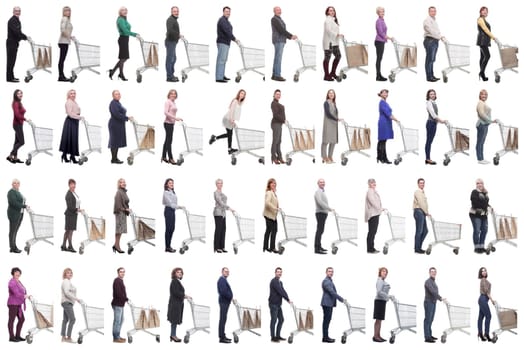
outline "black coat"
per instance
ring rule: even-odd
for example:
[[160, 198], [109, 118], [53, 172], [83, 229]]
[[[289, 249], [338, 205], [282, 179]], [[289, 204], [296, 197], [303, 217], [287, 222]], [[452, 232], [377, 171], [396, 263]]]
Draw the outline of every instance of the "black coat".
[[109, 107], [110, 111], [111, 117], [108, 124], [109, 132], [109, 148], [121, 148], [127, 146], [126, 139], [126, 127], [125, 122], [129, 119], [126, 115], [126, 110], [118, 100], [112, 100]]
[[[484, 30], [478, 25], [477, 24], [478, 33], [476, 46], [490, 46], [491, 40], [490, 36], [484, 32]], [[487, 28], [491, 31], [491, 27], [489, 23], [484, 19], [484, 22]]]
[[167, 318], [169, 322], [177, 324], [181, 324], [183, 319], [183, 315], [184, 303], [185, 292], [184, 288], [181, 283], [177, 278], [173, 278], [171, 282], [170, 287], [170, 296], [168, 305]]

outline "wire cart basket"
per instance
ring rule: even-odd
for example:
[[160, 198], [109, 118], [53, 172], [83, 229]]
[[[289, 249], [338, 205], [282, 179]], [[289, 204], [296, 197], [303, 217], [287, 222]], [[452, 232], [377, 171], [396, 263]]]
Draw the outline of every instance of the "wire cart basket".
[[394, 164], [397, 165], [403, 160], [403, 156], [412, 152], [414, 155], [418, 155], [419, 143], [418, 129], [408, 128], [404, 127], [399, 121], [398, 125], [401, 131], [402, 138], [403, 144], [403, 150], [399, 152], [394, 160]]
[[203, 67], [209, 66], [209, 47], [208, 45], [192, 43], [188, 42], [185, 38], [182, 38], [187, 55], [188, 67], [181, 70], [181, 74], [182, 82], [186, 81], [188, 77], [188, 73], [193, 70], [197, 70], [201, 71], [205, 73], [210, 73], [205, 69]]
[[190, 238], [183, 240], [181, 248], [179, 250], [180, 254], [184, 254], [189, 248], [189, 244], [197, 241], [205, 244], [205, 216], [201, 215], [192, 214], [187, 210], [183, 207], [184, 214], [185, 212]]
[[186, 123], [182, 122], [181, 124], [183, 129], [186, 146], [186, 151], [181, 152], [175, 164], [181, 166], [184, 162], [184, 157], [192, 153], [198, 154], [198, 155], [202, 156], [203, 144], [203, 128], [189, 127]]
[[75, 68], [71, 71], [71, 76], [70, 81], [73, 82], [77, 79], [79, 73], [84, 70], [87, 70], [94, 73], [99, 75], [101, 73], [93, 68], [100, 66], [100, 46], [86, 44], [80, 43], [76, 38], [73, 41], [75, 45], [78, 61], [79, 66]]
[[128, 247], [128, 254], [131, 254], [134, 250], [134, 248], [138, 243], [143, 242], [148, 244], [152, 246], [156, 245], [149, 240], [155, 239], [155, 219], [137, 216], [134, 212], [130, 212], [130, 216], [132, 223], [133, 230], [135, 234], [135, 238], [127, 243]]
[[459, 70], [469, 74], [469, 71], [463, 68], [470, 65], [470, 47], [466, 45], [451, 44], [447, 41], [444, 41], [446, 52], [448, 59], [449, 67], [442, 70], [443, 80], [444, 84], [448, 82], [448, 75], [454, 70]]
[[416, 305], [404, 304], [401, 303], [397, 300], [393, 300], [393, 304], [394, 304], [398, 327], [390, 331], [391, 335], [389, 341], [390, 345], [394, 343], [397, 335], [401, 332], [405, 330], [416, 333], [415, 329], [417, 324], [416, 321]]
[[338, 250], [338, 245], [341, 243], [346, 242], [351, 244], [357, 247], [357, 242], [353, 242], [358, 238], [358, 220], [353, 218], [343, 217], [335, 213], [335, 218], [339, 239], [333, 242], [331, 245], [332, 254], [337, 254]]
[[46, 304], [40, 303], [33, 297], [29, 297], [34, 314], [36, 326], [28, 330], [28, 333], [26, 337], [26, 341], [28, 344], [32, 344], [34, 335], [38, 333], [43, 330], [48, 331], [52, 333], [53, 321], [53, 304]]
[[127, 159], [128, 164], [131, 165], [134, 163], [134, 158], [140, 153], [144, 151], [154, 154], [155, 140], [155, 131], [154, 126], [147, 125], [143, 124], [139, 124], [133, 119], [132, 123], [134, 130], [137, 145], [137, 149], [131, 151]]
[[136, 73], [136, 79], [138, 83], [142, 83], [142, 75], [145, 71], [149, 69], [153, 69], [158, 70], [158, 43], [155, 42], [145, 41], [141, 38], [139, 39], [143, 58], [144, 66], [137, 68]]
[[437, 221], [431, 216], [431, 223], [434, 235], [435, 241], [429, 244], [426, 250], [427, 255], [431, 254], [433, 247], [438, 244], [442, 244], [453, 249], [453, 254], [458, 255], [459, 251], [459, 247], [449, 244], [450, 241], [460, 240], [461, 236], [461, 231], [462, 225], [460, 224]]
[[493, 343], [496, 343], [499, 335], [505, 331], [517, 335], [516, 328], [517, 330], [517, 310], [515, 309], [505, 308], [501, 307], [497, 302], [495, 305], [497, 317], [499, 322], [499, 326], [500, 328], [493, 331], [492, 340]]
[[53, 224], [54, 220], [53, 216], [43, 215], [37, 214], [31, 209], [26, 209], [30, 217], [31, 224], [33, 233], [33, 238], [32, 238], [26, 242], [24, 249], [29, 256], [31, 248], [34, 244], [40, 241], [53, 245], [53, 242], [49, 239], [53, 238]]
[[451, 150], [445, 153], [444, 156], [445, 158], [443, 162], [444, 166], [447, 166], [450, 162], [453, 155], [460, 153], [464, 154], [469, 157], [468, 149], [469, 151], [469, 129], [453, 127], [451, 123], [446, 122], [446, 127], [447, 127], [451, 145]]
[[288, 338], [288, 344], [292, 344], [295, 336], [301, 332], [304, 332], [308, 334], [313, 335], [313, 313], [311, 309], [304, 309], [296, 307], [295, 304], [290, 304], [293, 310], [294, 317], [296, 322], [297, 329], [291, 332]]
[[94, 152], [101, 153], [101, 140], [102, 128], [101, 126], [93, 125], [89, 124], [85, 119], [82, 119], [82, 123], [83, 123], [85, 127], [88, 145], [88, 149], [81, 152], [80, 157], [78, 162], [79, 166], [88, 161], [88, 155]]
[[391, 234], [391, 239], [387, 240], [384, 244], [383, 250], [383, 254], [387, 255], [391, 246], [398, 241], [405, 242], [405, 217], [397, 216], [392, 215], [388, 210], [387, 214], [388, 222], [390, 228]]
[[494, 165], [498, 165], [501, 157], [508, 153], [513, 153], [518, 154], [518, 127], [511, 126], [505, 125], [499, 121], [497, 123], [499, 126], [502, 142], [503, 149], [497, 151], [493, 159]]
[[464, 329], [470, 328], [471, 318], [470, 320], [471, 310], [469, 307], [464, 307], [451, 305], [449, 302], [446, 302], [450, 327], [444, 331], [441, 337], [441, 342], [446, 343], [448, 335], [455, 331], [459, 331], [469, 335], [470, 333]]
[[79, 254], [84, 254], [85, 249], [87, 245], [94, 242], [98, 243], [102, 245], [105, 245], [104, 241], [105, 237], [105, 219], [101, 217], [90, 217], [84, 210], [82, 213], [86, 227], [87, 239], [82, 241], [79, 248]]
[[52, 155], [53, 129], [50, 128], [38, 127], [31, 121], [27, 121], [31, 127], [35, 146], [35, 150], [29, 152], [25, 163], [27, 166], [31, 165], [33, 157], [41, 153], [43, 153], [52, 156]]
[[128, 301], [131, 311], [134, 328], [127, 332], [127, 339], [130, 344], [133, 342], [133, 335], [139, 331], [143, 331], [145, 333], [155, 337], [156, 342], [160, 342], [160, 335], [152, 333], [149, 329], [157, 328], [160, 327], [159, 310], [151, 307], [138, 307], [134, 305], [131, 301]]
[[263, 149], [265, 145], [264, 140], [265, 136], [265, 132], [257, 130], [245, 129], [236, 127], [234, 128], [237, 140], [238, 150], [231, 155], [231, 164], [236, 166], [237, 160], [237, 156], [241, 153], [246, 153], [258, 158], [258, 162], [261, 164], [265, 164], [265, 160], [264, 156], [260, 156], [252, 152], [254, 150]]
[[343, 166], [347, 165], [348, 159], [348, 155], [355, 152], [364, 156], [369, 157], [371, 156], [363, 151], [371, 148], [370, 140], [370, 129], [366, 127], [350, 126], [347, 122], [343, 122], [349, 149], [341, 154], [341, 163]]
[[345, 305], [347, 310], [349, 321], [349, 329], [343, 331], [341, 338], [341, 344], [345, 344], [348, 336], [355, 332], [360, 332], [364, 334], [365, 332], [365, 308], [355, 307], [346, 302]]
[[83, 343], [83, 339], [87, 334], [91, 332], [95, 332], [99, 334], [104, 335], [103, 331], [104, 329], [104, 308], [95, 307], [89, 306], [85, 303], [81, 301], [81, 306], [85, 322], [86, 328], [80, 331], [77, 341], [79, 345]]
[[307, 151], [310, 150], [314, 150], [315, 146], [315, 129], [294, 128], [290, 123], [286, 121], [286, 125], [288, 128], [291, 140], [293, 150], [287, 153], [285, 157], [287, 166], [292, 164], [292, 156], [297, 153], [301, 153], [312, 158], [313, 163], [315, 163], [315, 156]]
[[235, 307], [237, 314], [240, 328], [234, 331], [233, 332], [233, 339], [234, 343], [239, 343], [239, 336], [242, 332], [247, 331], [258, 336], [261, 336], [261, 334], [254, 331], [253, 329], [257, 329], [261, 328], [261, 308], [254, 308], [242, 307], [238, 302], [234, 302]]
[[264, 49], [261, 49], [245, 47], [242, 43], [238, 42], [238, 44], [243, 64], [243, 69], [236, 72], [235, 82], [240, 82], [242, 78], [242, 75], [249, 71], [252, 71], [261, 75], [265, 81], [264, 73], [258, 70], [265, 67], [265, 56]]
[[293, 78], [294, 82], [298, 82], [300, 75], [309, 69], [316, 70], [316, 45], [308, 45], [297, 39], [296, 42], [297, 42], [301, 57], [302, 66], [296, 70]]
[[33, 79], [33, 74], [38, 71], [41, 70], [51, 74], [51, 70], [49, 69], [52, 65], [52, 54], [51, 45], [37, 44], [30, 38], [27, 38], [30, 45], [32, 54], [34, 67], [31, 68], [26, 71], [26, 76], [23, 80], [27, 83]]
[[210, 307], [202, 305], [195, 304], [190, 298], [189, 303], [191, 308], [191, 312], [193, 320], [193, 328], [188, 329], [183, 339], [184, 343], [189, 343], [191, 335], [192, 335], [198, 331], [202, 331], [209, 334], [210, 322]]
[[306, 243], [300, 241], [307, 238], [307, 218], [287, 215], [285, 213], [282, 209], [278, 209], [281, 215], [285, 235], [285, 239], [278, 242], [277, 245], [277, 250], [280, 255], [284, 253], [285, 249], [284, 245], [290, 242], [294, 242], [302, 246], [307, 247]]
[[507, 70], [517, 73], [518, 63], [518, 56], [517, 58], [518, 51], [518, 47], [509, 45], [502, 44], [501, 42], [497, 41], [497, 45], [499, 50], [501, 61], [502, 66], [494, 71], [495, 77], [495, 82], [499, 83], [501, 79], [501, 73]]
[[348, 41], [344, 38], [342, 38], [343, 43], [345, 50], [347, 65], [346, 67], [341, 68], [340, 72], [336, 80], [339, 82], [347, 78], [346, 72], [351, 69], [355, 69], [364, 73], [368, 73], [366, 69], [361, 67], [368, 67], [368, 50], [367, 45], [354, 41]]
[[486, 249], [486, 255], [496, 251], [495, 245], [500, 242], [504, 242], [510, 245], [510, 246], [517, 247], [517, 243], [513, 241], [517, 238], [518, 231], [517, 230], [517, 218], [512, 216], [501, 215], [497, 214], [493, 209], [491, 210], [492, 220], [497, 238], [489, 243]]
[[405, 70], [412, 72], [416, 74], [416, 72], [413, 68], [417, 67], [417, 48], [416, 44], [410, 45], [406, 44], [402, 44], [395, 40], [392, 40], [397, 61], [398, 66], [396, 68], [392, 69], [390, 74], [388, 77], [390, 82], [395, 83], [396, 75]]
[[238, 252], [239, 246], [243, 243], [248, 242], [254, 244], [255, 232], [255, 219], [241, 217], [236, 211], [234, 214], [237, 227], [239, 235], [239, 240], [233, 241], [233, 250], [236, 255]]

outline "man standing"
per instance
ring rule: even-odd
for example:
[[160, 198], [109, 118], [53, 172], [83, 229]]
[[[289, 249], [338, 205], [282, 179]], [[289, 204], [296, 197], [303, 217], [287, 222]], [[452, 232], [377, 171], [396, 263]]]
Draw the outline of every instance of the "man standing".
[[125, 269], [121, 267], [117, 269], [118, 276], [115, 279], [113, 283], [113, 298], [111, 304], [114, 313], [113, 330], [112, 329], [114, 343], [125, 343], [126, 339], [120, 337], [120, 333], [123, 321], [124, 321], [124, 308], [125, 304], [128, 300], [126, 293], [126, 289], [124, 284], [123, 279], [125, 275]]
[[284, 290], [283, 285], [280, 279], [282, 275], [282, 270], [279, 266], [275, 270], [275, 277], [271, 280], [270, 285], [270, 294], [268, 299], [271, 319], [270, 322], [270, 327], [271, 341], [274, 342], [285, 341], [286, 339], [281, 336], [281, 331], [284, 320], [282, 309], [281, 307], [283, 297], [288, 303], [292, 303], [291, 302], [286, 291]]
[[167, 78], [166, 79], [167, 82], [178, 82], [179, 80], [174, 74], [174, 66], [176, 62], [176, 46], [180, 37], [181, 39], [178, 21], [179, 12], [179, 8], [174, 5], [171, 9], [171, 16], [167, 19], [166, 24], [166, 37], [165, 41], [166, 53], [166, 60], [165, 65]]
[[228, 310], [232, 300], [233, 300], [233, 295], [232, 290], [227, 280], [229, 273], [229, 269], [226, 267], [222, 267], [222, 274], [217, 283], [217, 288], [219, 296], [220, 317], [219, 318], [219, 343], [231, 343], [231, 339], [226, 337], [225, 332], [225, 322], [226, 324]]
[[338, 295], [334, 284], [332, 278], [334, 271], [332, 267], [328, 267], [326, 270], [326, 276], [322, 283], [322, 287], [323, 293], [321, 301], [321, 305], [323, 310], [323, 318], [322, 331], [323, 333], [322, 342], [329, 343], [334, 343], [335, 339], [330, 338], [328, 334], [329, 325], [332, 317], [333, 307], [336, 307], [336, 303], [337, 299], [342, 302], [346, 303], [346, 300], [339, 295]]
[[230, 14], [231, 10], [227, 6], [223, 8], [223, 16], [218, 20], [217, 27], [217, 54], [216, 67], [215, 74], [216, 82], [226, 83], [230, 79], [225, 76], [225, 66], [228, 58], [228, 54], [230, 46], [231, 41], [235, 41], [238, 45], [238, 41], [233, 34], [233, 30], [232, 26], [229, 21]]
[[439, 294], [438, 287], [435, 281], [436, 273], [436, 268], [432, 267], [429, 270], [430, 277], [425, 281], [424, 287], [425, 291], [424, 308], [425, 312], [424, 325], [424, 332], [425, 342], [430, 343], [435, 343], [438, 338], [432, 336], [432, 332], [431, 327], [434, 319], [436, 307], [436, 300], [446, 302], [446, 299], [442, 298]]
[[16, 243], [16, 237], [23, 218], [23, 214], [24, 208], [30, 208], [25, 203], [25, 199], [19, 190], [20, 185], [20, 181], [17, 179], [13, 179], [12, 184], [12, 188], [8, 192], [7, 196], [8, 200], [8, 205], [7, 214], [9, 222], [9, 237], [10, 253], [21, 253], [21, 250], [17, 248]]
[[287, 31], [285, 23], [281, 18], [281, 12], [282, 12], [280, 7], [274, 7], [273, 11], [274, 15], [271, 20], [272, 36], [272, 42], [274, 46], [275, 53], [274, 56], [272, 76], [271, 79], [277, 81], [286, 81], [281, 75], [281, 66], [284, 47], [287, 39], [297, 40], [297, 36], [292, 34]]
[[427, 235], [428, 231], [426, 217], [430, 215], [428, 211], [428, 204], [426, 196], [424, 190], [425, 185], [425, 181], [422, 177], [417, 180], [418, 188], [414, 194], [413, 206], [415, 223], [416, 223], [415, 241], [415, 245], [414, 247], [415, 253], [424, 254], [425, 250], [422, 249], [422, 245], [424, 240]]
[[19, 17], [21, 13], [21, 10], [18, 6], [13, 8], [13, 15], [8, 21], [8, 33], [6, 43], [6, 51], [7, 55], [6, 66], [7, 66], [6, 73], [6, 82], [19, 82], [19, 79], [15, 78], [13, 70], [16, 62], [17, 54], [18, 49], [20, 40], [28, 40], [28, 37], [22, 32], [21, 27], [21, 23]]
[[423, 23], [424, 33], [424, 40], [423, 44], [426, 51], [425, 67], [426, 77], [427, 81], [431, 82], [435, 82], [441, 79], [434, 76], [433, 67], [434, 61], [435, 61], [439, 43], [439, 39], [445, 41], [445, 37], [441, 35], [438, 24], [435, 17], [436, 15], [436, 8], [432, 5], [428, 10], [429, 16], [425, 19]]
[[285, 164], [282, 154], [281, 150], [282, 130], [282, 126], [286, 121], [285, 111], [285, 107], [280, 103], [281, 92], [278, 88], [274, 92], [273, 100], [271, 104], [272, 115], [273, 115], [271, 122], [272, 135], [271, 156], [271, 162], [277, 164]]
[[321, 237], [324, 231], [325, 223], [329, 212], [334, 210], [329, 207], [329, 206], [326, 194], [324, 189], [325, 187], [325, 180], [320, 178], [317, 182], [318, 188], [315, 193], [314, 197], [316, 208], [315, 214], [317, 222], [317, 227], [315, 235], [314, 252], [317, 254], [326, 254], [327, 250], [321, 246]]

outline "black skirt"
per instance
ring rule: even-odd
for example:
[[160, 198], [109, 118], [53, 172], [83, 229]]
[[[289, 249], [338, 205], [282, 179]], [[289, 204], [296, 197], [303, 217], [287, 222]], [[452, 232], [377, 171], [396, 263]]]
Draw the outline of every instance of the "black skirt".
[[65, 230], [70, 230], [75, 231], [77, 228], [77, 214], [73, 215], [65, 215]]
[[129, 54], [129, 36], [120, 36], [118, 39], [119, 50], [119, 54], [118, 58], [121, 59], [129, 59], [130, 55]]
[[373, 315], [373, 319], [378, 320], [383, 320], [385, 319], [385, 315], [386, 305], [387, 301], [383, 300], [379, 300], [375, 299], [374, 302], [374, 308]]
[[59, 150], [66, 154], [70, 154], [73, 156], [79, 156], [79, 120], [67, 116], [64, 122]]

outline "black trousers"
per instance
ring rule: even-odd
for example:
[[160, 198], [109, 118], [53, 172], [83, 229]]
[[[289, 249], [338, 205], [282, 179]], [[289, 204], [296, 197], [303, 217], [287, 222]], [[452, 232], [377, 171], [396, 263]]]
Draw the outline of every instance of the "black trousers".
[[23, 130], [23, 125], [20, 125], [16, 124], [18, 125], [13, 125], [13, 128], [15, 132], [15, 138], [12, 151], [11, 150], [11, 155], [17, 157], [17, 155], [18, 149], [22, 147], [25, 143], [24, 135]]
[[229, 301], [228, 303], [219, 303], [220, 314], [219, 319], [219, 325], [218, 329], [219, 339], [223, 339], [226, 337], [225, 332], [225, 326], [227, 319], [228, 310], [230, 305]]
[[485, 70], [488, 63], [490, 59], [490, 54], [489, 47], [487, 46], [480, 46], [480, 63], [479, 61], [480, 68], [480, 72], [481, 74], [485, 74]]
[[165, 224], [165, 249], [167, 249], [171, 248], [171, 243], [175, 227], [176, 220], [175, 209], [171, 208], [172, 207], [165, 206], [164, 212]]
[[68, 52], [69, 44], [60, 43], [62, 44], [58, 44], [60, 50], [59, 57], [58, 65], [59, 75], [60, 78], [65, 78], [64, 71], [64, 63]]
[[231, 149], [232, 145], [232, 140], [233, 130], [231, 129], [226, 128], [226, 133], [218, 136], [217, 135], [216, 139], [220, 139], [225, 138], [227, 137], [228, 149]]
[[376, 235], [379, 223], [379, 219], [380, 215], [377, 215], [372, 217], [368, 220], [368, 224], [367, 245], [367, 252], [372, 252], [375, 250], [374, 243], [375, 235]]
[[18, 220], [9, 220], [9, 241], [10, 249], [15, 249], [17, 248], [16, 243], [16, 237], [22, 221], [23, 216]]
[[6, 40], [6, 80], [11, 80], [15, 78], [14, 75], [14, 68], [16, 61], [19, 44], [18, 42], [10, 40]]
[[221, 216], [214, 216], [215, 225], [214, 240], [214, 250], [223, 249], [225, 248], [225, 244], [226, 222], [226, 218]]
[[264, 216], [266, 223], [266, 230], [264, 236], [264, 238], [263, 249], [267, 249], [274, 250], [275, 248], [276, 235], [278, 228], [277, 224], [277, 220], [274, 220]]
[[164, 127], [166, 134], [165, 140], [163, 145], [162, 158], [164, 158], [168, 157], [168, 159], [173, 159], [172, 150], [172, 144], [173, 136], [174, 124], [166, 123], [164, 123]]
[[317, 227], [315, 235], [314, 246], [315, 251], [320, 249], [321, 247], [321, 237], [324, 231], [326, 219], [327, 219], [328, 214], [324, 213], [315, 213], [316, 218], [317, 222]]
[[381, 63], [383, 56], [384, 51], [385, 43], [380, 41], [376, 41], [374, 42], [376, 49], [376, 76], [379, 77], [381, 76]]

